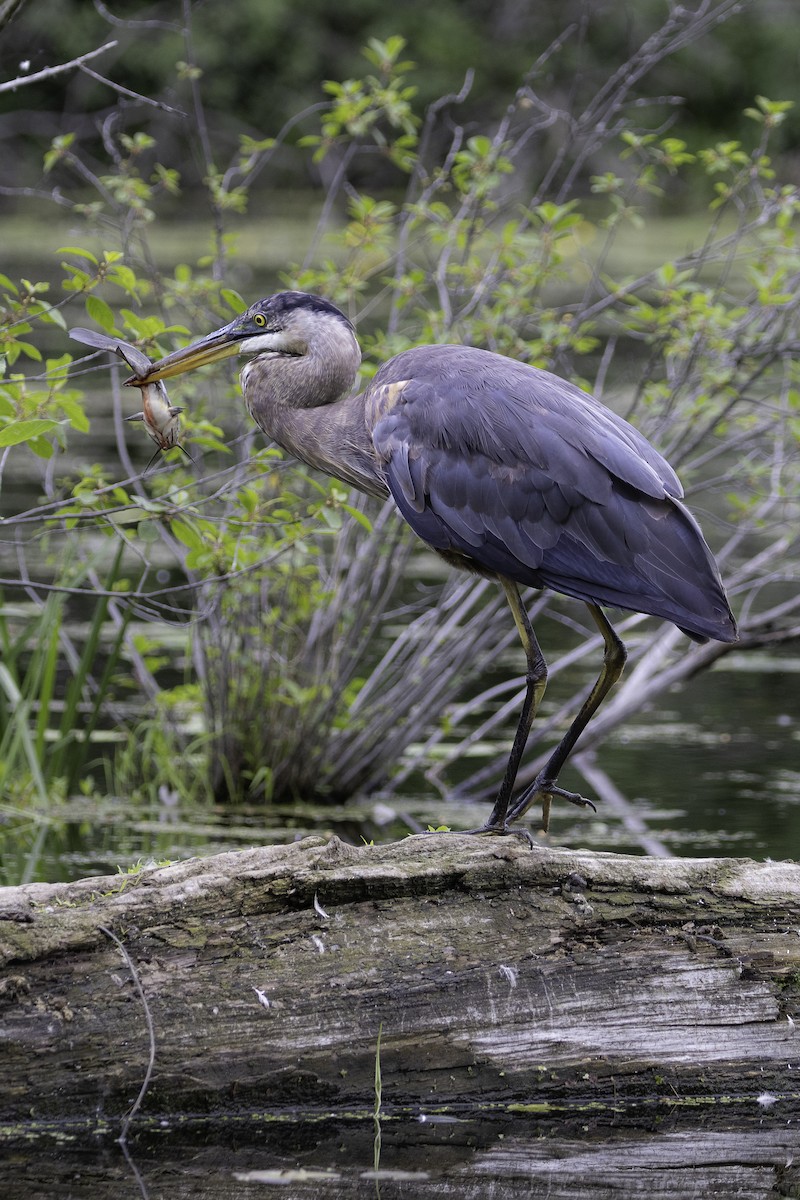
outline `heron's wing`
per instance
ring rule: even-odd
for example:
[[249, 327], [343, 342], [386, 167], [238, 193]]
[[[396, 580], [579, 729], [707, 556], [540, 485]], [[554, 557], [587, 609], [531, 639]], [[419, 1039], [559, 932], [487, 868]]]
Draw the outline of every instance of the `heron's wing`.
[[[715, 593], [715, 610], [729, 614], [715, 566], [694, 520], [675, 499], [681, 489], [670, 467], [634, 429], [590, 397], [553, 376], [483, 352], [448, 346], [402, 354], [377, 375], [367, 393], [365, 410], [374, 445], [390, 489], [404, 517], [424, 540], [440, 551], [462, 556], [482, 568], [534, 586], [545, 586], [587, 600], [661, 615], [691, 629], [690, 617], [710, 608], [704, 593]], [[696, 635], [717, 636], [698, 615]], [[401, 378], [410, 366], [417, 374]]]
[[558, 472], [561, 458], [572, 449], [648, 495], [682, 497], [684, 491], [673, 469], [640, 432], [594, 397], [556, 375], [478, 348], [445, 345], [424, 347], [400, 353], [379, 370], [367, 392], [367, 421], [371, 429], [402, 402], [403, 407], [417, 400], [418, 422], [424, 418], [427, 436], [446, 442], [448, 437], [472, 439], [498, 461], [520, 449], [522, 455]]

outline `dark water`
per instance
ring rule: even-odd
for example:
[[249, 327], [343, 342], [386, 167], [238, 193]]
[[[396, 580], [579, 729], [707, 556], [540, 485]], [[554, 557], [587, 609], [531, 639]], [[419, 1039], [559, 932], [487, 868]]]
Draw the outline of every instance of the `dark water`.
[[110, 1136], [90, 1135], [69, 1123], [40, 1133], [32, 1143], [10, 1142], [0, 1165], [0, 1189], [15, 1200], [38, 1200], [59, 1196], [100, 1200], [139, 1196], [159, 1200], [187, 1197], [229, 1200], [277, 1195], [286, 1200], [359, 1197], [395, 1200], [428, 1197], [465, 1197], [476, 1200], [513, 1200], [540, 1196], [555, 1200], [600, 1200], [646, 1196], [650, 1200], [717, 1197], [768, 1200], [799, 1195], [800, 1165], [797, 1158], [799, 1109], [786, 1104], [765, 1108], [755, 1098], [733, 1116], [713, 1111], [639, 1107], [602, 1114], [577, 1108], [546, 1117], [486, 1113], [387, 1115], [378, 1124], [369, 1118], [320, 1112], [313, 1117], [268, 1111], [215, 1123], [199, 1119], [191, 1126], [167, 1120], [130, 1132], [124, 1150]]
[[745, 855], [761, 858], [795, 858], [800, 856], [800, 708], [798, 704], [800, 657], [774, 657], [733, 654], [709, 672], [660, 697], [651, 710], [620, 728], [598, 757], [621, 790], [673, 853], [691, 855]]

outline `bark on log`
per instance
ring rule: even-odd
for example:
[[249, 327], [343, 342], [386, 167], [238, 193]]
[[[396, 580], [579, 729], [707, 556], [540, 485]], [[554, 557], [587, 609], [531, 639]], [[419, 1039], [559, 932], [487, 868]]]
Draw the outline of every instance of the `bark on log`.
[[[240, 1113], [289, 1106], [306, 1112], [371, 1113], [375, 1100], [375, 1060], [379, 1031], [384, 1113], [517, 1113], [531, 1120], [570, 1105], [699, 1105], [723, 1098], [757, 1113], [757, 1102], [780, 1105], [781, 1118], [800, 1116], [800, 1043], [794, 1033], [800, 1005], [800, 866], [724, 859], [655, 859], [536, 847], [508, 837], [416, 836], [397, 844], [356, 847], [319, 838], [76, 883], [0, 889], [0, 1019], [3, 1039], [2, 1106], [6, 1121], [71, 1117], [115, 1128], [137, 1098], [147, 1066], [150, 1042], [142, 989], [154, 1032], [155, 1065], [141, 1114]], [[129, 954], [140, 985], [107, 931], [114, 933]]]

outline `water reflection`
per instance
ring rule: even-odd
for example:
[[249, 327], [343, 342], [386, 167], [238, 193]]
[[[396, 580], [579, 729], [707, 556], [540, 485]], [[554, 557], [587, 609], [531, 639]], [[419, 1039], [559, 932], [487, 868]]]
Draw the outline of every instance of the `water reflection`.
[[87, 1136], [86, 1131], [64, 1124], [26, 1142], [7, 1145], [0, 1171], [2, 1194], [25, 1200], [47, 1196], [79, 1196], [84, 1200], [140, 1195], [151, 1198], [191, 1196], [222, 1200], [279, 1195], [285, 1200], [356, 1197], [408, 1200], [418, 1197], [519, 1198], [544, 1195], [553, 1200], [580, 1200], [647, 1195], [649, 1200], [715, 1196], [761, 1198], [795, 1195], [800, 1184], [797, 1129], [800, 1107], [795, 1099], [764, 1106], [754, 1097], [747, 1103], [671, 1109], [647, 1106], [599, 1115], [578, 1109], [544, 1118], [496, 1113], [417, 1117], [400, 1115], [383, 1119], [381, 1164], [374, 1168], [372, 1123], [370, 1117], [263, 1113], [223, 1117], [214, 1121], [152, 1121], [127, 1143], [128, 1159], [112, 1138]]

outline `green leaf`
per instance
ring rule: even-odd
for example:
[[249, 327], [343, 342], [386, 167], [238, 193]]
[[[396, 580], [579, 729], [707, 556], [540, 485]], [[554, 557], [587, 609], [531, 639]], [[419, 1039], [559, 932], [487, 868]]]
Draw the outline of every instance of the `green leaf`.
[[43, 321], [50, 322], [56, 325], [65, 331], [67, 327], [65, 319], [59, 310], [44, 301], [40, 301], [39, 306], [40, 310], [39, 314]]
[[197, 530], [192, 525], [182, 520], [176, 519], [171, 522], [171, 531], [178, 540], [189, 549], [200, 549], [203, 545], [203, 541]]
[[367, 516], [360, 510], [349, 504], [346, 503], [341, 505], [342, 509], [361, 525], [367, 532], [372, 532], [373, 527], [371, 522]]
[[48, 459], [52, 458], [54, 451], [53, 443], [43, 436], [34, 437], [27, 441], [26, 445], [34, 454], [43, 459]]
[[90, 427], [90, 423], [81, 403], [71, 398], [62, 396], [59, 400], [60, 407], [65, 416], [70, 422], [73, 428], [80, 432], [85, 433], [89, 431]]
[[221, 297], [228, 306], [237, 314], [243, 312], [247, 306], [245, 301], [237, 291], [227, 288], [223, 288], [220, 293]]
[[95, 295], [90, 295], [86, 297], [85, 304], [87, 315], [100, 326], [105, 332], [109, 334], [113, 333], [115, 321], [113, 312], [109, 305], [99, 297]]
[[108, 281], [115, 284], [128, 294], [135, 296], [139, 286], [139, 282], [136, 275], [133, 270], [123, 264], [115, 264], [108, 274]]
[[77, 257], [84, 258], [97, 265], [98, 261], [94, 254], [87, 250], [79, 247], [68, 247], [61, 247], [56, 250], [56, 254], [71, 254]]
[[138, 314], [128, 309], [121, 309], [121, 314], [126, 329], [132, 331], [136, 338], [142, 338], [147, 336], [146, 325], [146, 319], [142, 317]]
[[56, 420], [41, 418], [36, 418], [11, 422], [0, 430], [0, 446], [4, 447], [24, 443], [49, 432], [59, 424]]
[[46, 374], [51, 388], [54, 392], [58, 391], [62, 388], [68, 377], [68, 369], [73, 360], [70, 354], [66, 353], [56, 358], [46, 360]]

